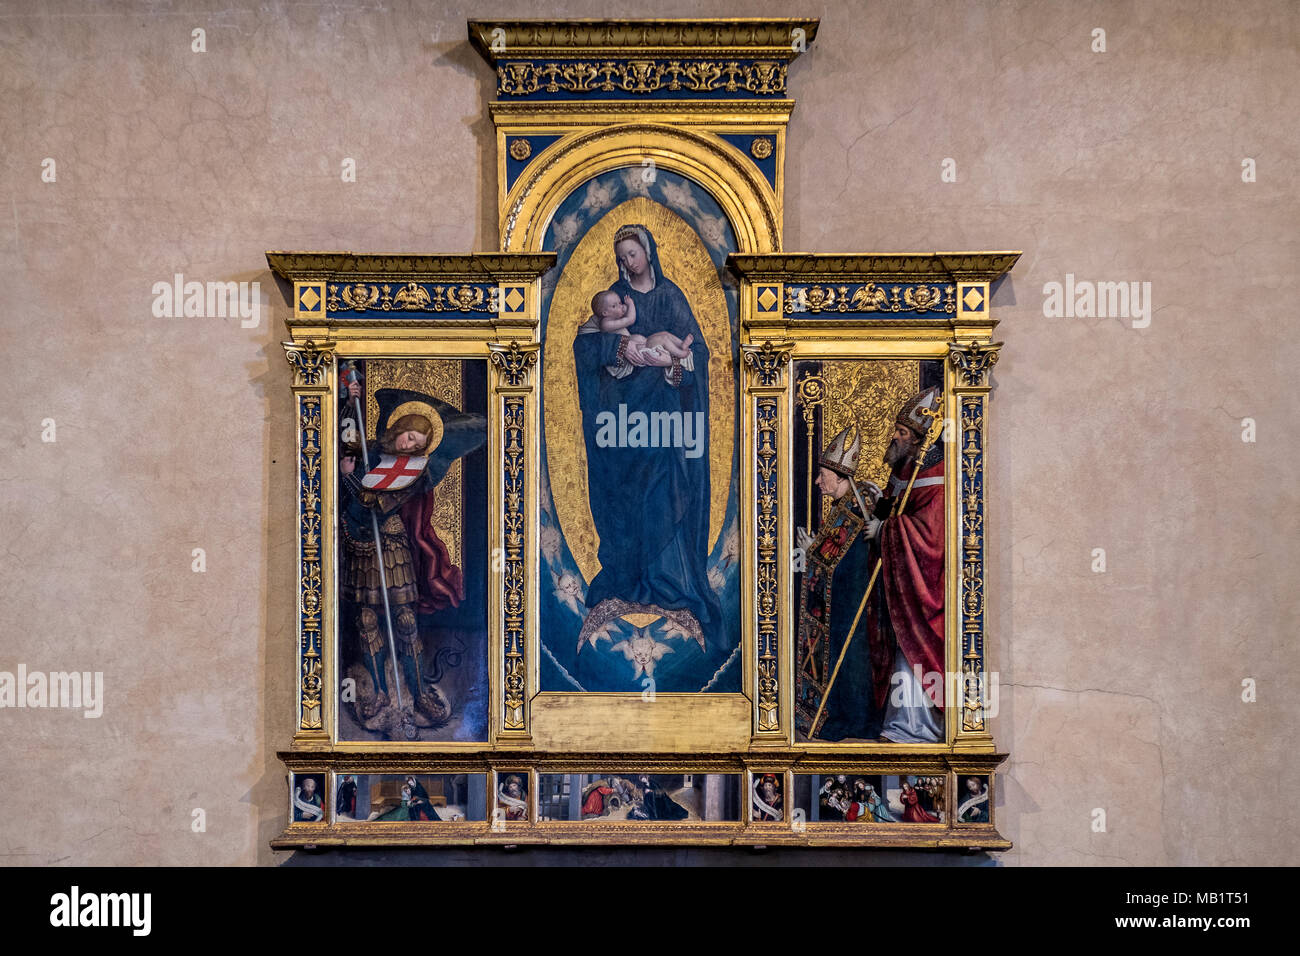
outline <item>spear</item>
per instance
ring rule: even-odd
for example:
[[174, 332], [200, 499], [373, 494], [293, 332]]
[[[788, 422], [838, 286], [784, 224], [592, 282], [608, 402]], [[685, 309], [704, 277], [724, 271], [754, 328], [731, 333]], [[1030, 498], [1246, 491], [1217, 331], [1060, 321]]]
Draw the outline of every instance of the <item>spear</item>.
[[[367, 508], [370, 514], [373, 534], [375, 541], [377, 565], [380, 577], [384, 609], [385, 622], [393, 671], [393, 683], [398, 711], [403, 709], [399, 672], [384, 563], [384, 556], [382, 539], [376, 513], [372, 508]], [[357, 427], [362, 449], [362, 460], [369, 469], [368, 448], [365, 433], [365, 420], [363, 416], [359, 396], [352, 398], [357, 419]], [[358, 381], [355, 367], [350, 367], [344, 375], [345, 385], [349, 386]]]
[[[814, 718], [809, 729], [809, 740], [816, 736], [819, 722], [844, 659], [883, 565], [883, 551], [878, 558], [861, 601]], [[943, 422], [937, 406], [932, 412], [930, 425], [915, 459], [915, 464], [904, 493], [900, 499], [896, 499], [890, 513], [891, 518], [901, 513], [907, 502], [914, 483], [921, 468], [921, 462], [941, 433]]]

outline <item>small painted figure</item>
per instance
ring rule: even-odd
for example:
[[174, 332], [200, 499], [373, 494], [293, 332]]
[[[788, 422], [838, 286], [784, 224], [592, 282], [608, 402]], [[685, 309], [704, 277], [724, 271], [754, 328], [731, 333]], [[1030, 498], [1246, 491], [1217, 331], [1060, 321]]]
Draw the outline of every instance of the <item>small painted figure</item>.
[[851, 822], [897, 822], [885, 806], [879, 794], [874, 787], [863, 778], [858, 778], [854, 781], [852, 797], [844, 814], [844, 819]]
[[355, 817], [358, 786], [354, 775], [345, 775], [342, 783], [340, 784], [336, 798], [336, 814]]
[[640, 775], [637, 780], [640, 793], [639, 803], [629, 815], [629, 819], [644, 820], [680, 820], [689, 817], [689, 810], [675, 802], [662, 786], [647, 775]]
[[965, 791], [961, 796], [962, 801], [959, 806], [957, 818], [959, 822], [968, 823], [989, 823], [988, 796], [988, 790], [979, 776], [969, 776], [964, 778]]
[[899, 799], [903, 806], [903, 822], [934, 823], [940, 822], [940, 818], [928, 812], [920, 804], [920, 795], [911, 783], [905, 779], [902, 782], [902, 790]]
[[755, 820], [764, 821], [780, 821], [784, 819], [784, 814], [779, 779], [776, 774], [765, 774], [754, 779], [753, 810]]
[[416, 821], [436, 821], [441, 819], [434, 807], [425, 787], [413, 776], [406, 776], [406, 788], [409, 792], [409, 811], [410, 819]]
[[522, 776], [512, 774], [507, 776], [499, 783], [497, 796], [499, 806], [504, 812], [506, 820], [515, 821], [526, 820], [528, 809]]
[[322, 796], [317, 790], [317, 780], [312, 777], [304, 777], [297, 781], [299, 785], [295, 787], [293, 799], [293, 818], [295, 822], [320, 822], [324, 816]]

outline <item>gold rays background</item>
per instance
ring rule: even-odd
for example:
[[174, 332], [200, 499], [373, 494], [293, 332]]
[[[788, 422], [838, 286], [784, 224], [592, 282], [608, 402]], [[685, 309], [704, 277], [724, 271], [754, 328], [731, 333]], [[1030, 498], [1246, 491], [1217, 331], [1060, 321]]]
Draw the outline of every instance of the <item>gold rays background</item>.
[[591, 296], [619, 279], [613, 252], [613, 237], [619, 227], [633, 222], [645, 225], [655, 238], [663, 271], [685, 294], [709, 348], [710, 503], [709, 550], [714, 547], [722, 526], [728, 497], [737, 412], [734, 402], [734, 375], [729, 314], [721, 281], [704, 245], [690, 225], [666, 206], [645, 197], [635, 197], [615, 207], [590, 228], [573, 253], [556, 286], [550, 308], [543, 354], [543, 368], [546, 454], [556, 518], [584, 580], [589, 583], [601, 569], [597, 555], [599, 541], [590, 512], [587, 464], [572, 345], [578, 327], [589, 318]]

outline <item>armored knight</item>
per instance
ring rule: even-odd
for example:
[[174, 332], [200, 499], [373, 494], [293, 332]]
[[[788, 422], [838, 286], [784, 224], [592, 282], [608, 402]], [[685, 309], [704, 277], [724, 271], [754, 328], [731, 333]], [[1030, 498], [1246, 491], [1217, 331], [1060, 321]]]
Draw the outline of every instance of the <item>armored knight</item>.
[[[418, 726], [438, 727], [450, 718], [449, 702], [433, 682], [418, 616], [457, 606], [464, 597], [462, 573], [432, 526], [434, 491], [453, 461], [484, 444], [486, 423], [482, 416], [463, 413], [430, 396], [404, 389], [380, 389], [376, 394], [384, 430], [378, 440], [367, 445], [368, 459], [361, 467], [359, 448], [345, 444], [341, 461], [341, 524], [344, 558], [339, 590], [352, 619], [374, 694], [359, 701], [362, 719], [371, 720], [389, 705], [389, 626]], [[354, 399], [359, 387], [354, 380], [348, 387]]]

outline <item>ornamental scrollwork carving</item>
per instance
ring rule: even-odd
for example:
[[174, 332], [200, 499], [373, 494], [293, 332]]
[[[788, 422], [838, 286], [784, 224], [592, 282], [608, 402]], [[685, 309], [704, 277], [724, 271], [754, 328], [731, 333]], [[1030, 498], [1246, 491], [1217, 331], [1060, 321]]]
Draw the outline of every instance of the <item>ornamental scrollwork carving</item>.
[[741, 345], [745, 363], [752, 371], [754, 384], [763, 387], [781, 387], [791, 357], [792, 343], [774, 343], [767, 339], [761, 346], [753, 345]]
[[[961, 587], [963, 700], [962, 715], [962, 731], [984, 731], [983, 689], [984, 671], [984, 491], [983, 487], [984, 465], [983, 430], [985, 397], [979, 394], [963, 396], [960, 413], [962, 443], [961, 452]], [[988, 353], [996, 359], [996, 352]]]
[[318, 346], [313, 340], [309, 340], [301, 346], [291, 342], [281, 343], [286, 353], [286, 358], [293, 371], [293, 387], [318, 387], [324, 384], [325, 374], [334, 361], [334, 351], [332, 345]]
[[527, 382], [531, 371], [538, 363], [540, 345], [535, 343], [520, 345], [515, 341], [511, 341], [508, 346], [489, 343], [490, 359], [492, 364], [502, 371], [505, 386], [513, 388], [523, 387]]
[[958, 385], [968, 387], [979, 387], [988, 385], [988, 374], [997, 361], [1002, 343], [982, 345], [977, 342], [969, 343], [950, 343], [949, 357], [959, 380]]
[[322, 726], [323, 661], [322, 656], [322, 587], [321, 550], [322, 512], [321, 489], [321, 396], [305, 395], [299, 397], [300, 475], [300, 579], [299, 625], [301, 666], [300, 681], [300, 730], [320, 730]]
[[[505, 555], [503, 582], [504, 632], [503, 725], [505, 730], [525, 730], [524, 707], [526, 686], [525, 645], [526, 590], [524, 489], [525, 485], [525, 418], [523, 395], [506, 395], [503, 404], [503, 433], [504, 447], [503, 480], [504, 501], [503, 524]], [[517, 354], [531, 354], [535, 363], [537, 352], [521, 353], [512, 342], [511, 351]], [[492, 356], [496, 364], [499, 355], [505, 354], [494, 350]]]
[[784, 309], [785, 314], [835, 312], [879, 312], [956, 313], [955, 285], [926, 284], [883, 286], [874, 281], [858, 285], [823, 286], [819, 285], [786, 285]]
[[541, 92], [549, 94], [564, 93], [579, 94], [619, 92], [646, 95], [662, 92], [710, 93], [719, 92], [742, 92], [762, 96], [776, 96], [785, 93], [788, 66], [781, 62], [695, 59], [637, 59], [620, 60], [529, 61], [501, 63], [497, 66], [498, 94], [505, 96], [527, 96]]
[[444, 285], [412, 281], [400, 284], [360, 282], [328, 285], [326, 306], [331, 314], [347, 310], [362, 312], [378, 311], [473, 312], [495, 313], [499, 311], [498, 290], [496, 286], [480, 284]]

